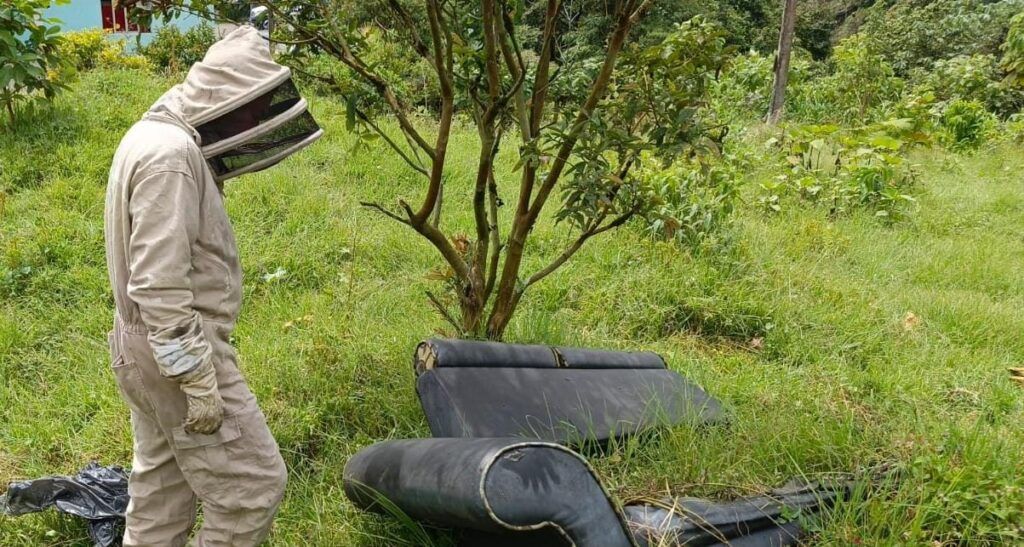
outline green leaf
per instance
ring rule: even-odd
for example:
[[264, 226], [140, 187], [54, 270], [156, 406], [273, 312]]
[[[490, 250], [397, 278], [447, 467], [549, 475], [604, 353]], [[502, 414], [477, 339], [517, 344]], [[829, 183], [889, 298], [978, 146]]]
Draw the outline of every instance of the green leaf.
[[356, 122], [356, 108], [355, 99], [351, 96], [347, 98], [346, 105], [346, 129], [350, 131], [354, 130]]

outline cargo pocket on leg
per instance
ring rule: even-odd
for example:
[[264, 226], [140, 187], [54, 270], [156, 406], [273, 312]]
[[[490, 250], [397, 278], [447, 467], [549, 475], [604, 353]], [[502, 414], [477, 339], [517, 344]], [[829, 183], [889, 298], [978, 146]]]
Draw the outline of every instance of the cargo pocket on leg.
[[201, 497], [211, 496], [232, 487], [232, 469], [233, 463], [227, 444], [238, 439], [241, 433], [236, 416], [230, 415], [225, 417], [221, 427], [218, 431], [210, 435], [186, 433], [182, 425], [172, 429], [172, 433], [176, 459], [193, 491]]

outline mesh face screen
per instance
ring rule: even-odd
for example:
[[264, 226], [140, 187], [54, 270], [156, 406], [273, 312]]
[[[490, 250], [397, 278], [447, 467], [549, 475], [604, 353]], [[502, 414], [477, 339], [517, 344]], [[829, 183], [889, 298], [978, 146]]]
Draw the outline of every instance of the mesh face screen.
[[[289, 79], [271, 91], [197, 128], [202, 140], [204, 149], [222, 141], [226, 149], [218, 154], [211, 148], [214, 155], [207, 160], [216, 177], [220, 177], [248, 168], [259, 162], [270, 160], [267, 164], [255, 165], [254, 170], [266, 168], [285, 156], [274, 158], [287, 149], [304, 140], [320, 130], [312, 115], [300, 105], [301, 98], [293, 82]], [[229, 142], [224, 140], [235, 136], [239, 137]]]
[[253, 164], [272, 157], [317, 132], [319, 127], [310, 113], [306, 112], [287, 122], [274, 130], [207, 160], [216, 176], [221, 176], [245, 168]]
[[301, 98], [292, 80], [288, 79], [274, 89], [231, 111], [196, 128], [200, 135], [203, 146], [208, 146], [263, 124], [273, 119], [299, 102]]

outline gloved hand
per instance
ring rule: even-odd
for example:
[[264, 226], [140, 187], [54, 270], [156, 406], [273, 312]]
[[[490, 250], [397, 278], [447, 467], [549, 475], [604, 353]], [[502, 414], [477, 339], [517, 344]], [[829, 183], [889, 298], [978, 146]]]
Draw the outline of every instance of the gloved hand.
[[186, 433], [212, 434], [219, 430], [223, 421], [223, 408], [224, 404], [219, 392], [215, 370], [211, 360], [207, 360], [195, 369], [176, 378], [179, 384], [179, 388], [185, 393], [187, 400], [187, 415], [183, 425]]

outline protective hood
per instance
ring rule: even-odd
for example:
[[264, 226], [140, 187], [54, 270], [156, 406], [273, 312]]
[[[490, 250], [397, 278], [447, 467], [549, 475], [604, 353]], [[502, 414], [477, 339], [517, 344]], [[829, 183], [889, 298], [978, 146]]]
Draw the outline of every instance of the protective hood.
[[268, 41], [250, 26], [243, 26], [230, 33], [211, 47], [202, 61], [192, 66], [184, 82], [169, 90], [150, 110], [150, 115], [171, 117], [184, 124], [195, 133], [205, 159], [218, 182], [243, 174], [266, 169], [317, 140], [324, 133], [307, 109], [308, 105], [300, 96], [291, 78], [291, 70], [272, 61]]

